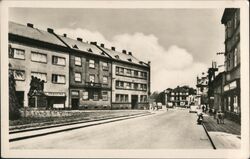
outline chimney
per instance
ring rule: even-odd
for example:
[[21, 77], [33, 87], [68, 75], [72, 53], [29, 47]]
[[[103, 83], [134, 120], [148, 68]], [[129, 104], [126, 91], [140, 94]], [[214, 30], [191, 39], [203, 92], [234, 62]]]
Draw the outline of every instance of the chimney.
[[132, 56], [132, 52], [128, 52], [128, 54]]
[[115, 47], [111, 47], [111, 50], [115, 51]]
[[27, 26], [31, 28], [33, 28], [33, 24], [29, 23], [27, 23]]
[[66, 35], [64, 32], [63, 37], [67, 37], [67, 33]]
[[122, 50], [122, 53], [126, 54], [126, 50]]
[[78, 41], [82, 42], [82, 38], [79, 38], [78, 36], [77, 41]]
[[54, 33], [54, 30], [50, 28], [47, 28], [47, 32], [52, 33]]
[[103, 49], [105, 45], [102, 43], [100, 45]]
[[97, 42], [90, 42], [90, 44], [95, 45], [97, 45]]

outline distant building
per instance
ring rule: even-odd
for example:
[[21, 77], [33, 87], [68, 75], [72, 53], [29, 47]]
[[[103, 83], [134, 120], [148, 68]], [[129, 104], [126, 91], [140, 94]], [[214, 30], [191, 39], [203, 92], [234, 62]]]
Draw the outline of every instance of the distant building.
[[224, 11], [221, 21], [222, 25], [223, 23], [225, 27], [225, 82], [223, 88], [224, 94], [223, 92], [224, 108], [227, 117], [230, 118], [235, 121], [240, 122], [241, 113], [240, 98], [240, 9], [238, 8], [226, 8]]
[[196, 100], [197, 103], [196, 104], [200, 106], [201, 105], [207, 105], [208, 101], [207, 97], [208, 87], [208, 80], [207, 76], [203, 73], [201, 77], [197, 77], [197, 81], [196, 88], [197, 91]]
[[165, 102], [168, 107], [176, 106], [179, 107], [185, 107], [190, 105], [195, 100], [194, 97], [196, 93], [195, 91], [191, 91], [192, 88], [190, 88], [187, 86], [178, 87], [180, 86], [177, 87], [173, 89], [169, 88], [165, 90]]

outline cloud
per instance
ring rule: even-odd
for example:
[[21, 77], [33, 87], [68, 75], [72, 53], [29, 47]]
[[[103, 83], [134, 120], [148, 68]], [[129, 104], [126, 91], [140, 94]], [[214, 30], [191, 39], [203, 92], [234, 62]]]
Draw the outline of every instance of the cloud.
[[99, 43], [104, 43], [105, 47], [109, 47], [114, 46], [120, 51], [124, 49], [133, 52], [133, 55], [138, 58], [145, 61], [151, 61], [151, 77], [152, 91], [161, 91], [169, 87], [173, 88], [179, 85], [189, 85], [195, 88], [196, 80], [196, 76], [202, 72], [206, 71], [207, 67], [204, 63], [195, 62], [193, 58], [192, 53], [188, 52], [185, 48], [182, 48], [176, 45], [173, 45], [166, 49], [160, 45], [157, 37], [152, 34], [146, 35], [142, 33], [126, 34], [121, 34], [113, 36], [110, 40], [106, 39], [100, 32], [95, 31], [91, 31], [84, 29], [79, 28], [75, 29], [62, 28], [57, 30], [57, 33], [61, 34], [66, 33], [70, 37], [76, 39], [76, 37], [82, 37], [86, 41], [96, 41]]

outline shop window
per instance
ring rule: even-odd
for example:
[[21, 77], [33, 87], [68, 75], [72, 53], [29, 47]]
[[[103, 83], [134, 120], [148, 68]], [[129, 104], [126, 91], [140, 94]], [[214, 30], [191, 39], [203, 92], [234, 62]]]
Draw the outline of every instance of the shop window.
[[9, 52], [9, 58], [21, 59], [25, 59], [25, 50], [13, 48], [11, 48]]
[[88, 91], [83, 91], [83, 95], [82, 96], [83, 100], [88, 100]]
[[95, 68], [95, 61], [93, 60], [89, 60], [89, 68]]
[[25, 71], [21, 70], [11, 70], [13, 74], [15, 80], [21, 80], [21, 81], [25, 80]]
[[64, 66], [66, 65], [66, 59], [63, 57], [56, 56], [52, 56], [52, 64]]
[[47, 82], [47, 74], [46, 73], [36, 72], [31, 72], [31, 76], [35, 77], [46, 82]]
[[90, 82], [94, 83], [95, 81], [95, 75], [89, 75], [89, 82]]
[[238, 113], [238, 96], [234, 96], [233, 106], [234, 108], [234, 112], [237, 113]]
[[105, 93], [103, 90], [102, 95], [102, 100], [107, 101], [108, 99], [108, 92], [105, 91]]
[[76, 73], [74, 75], [76, 83], [77, 82], [81, 82], [81, 73]]
[[66, 83], [65, 76], [65, 75], [52, 74], [52, 83], [65, 84]]
[[75, 65], [77, 66], [81, 66], [81, 58], [79, 57], [75, 57]]
[[35, 52], [31, 52], [31, 61], [38, 62], [47, 63], [47, 55], [42, 53]]
[[116, 94], [116, 96], [115, 101], [118, 102], [119, 102], [119, 94]]
[[238, 66], [237, 65], [237, 50], [238, 52], [237, 48], [235, 48], [234, 53], [234, 67]]

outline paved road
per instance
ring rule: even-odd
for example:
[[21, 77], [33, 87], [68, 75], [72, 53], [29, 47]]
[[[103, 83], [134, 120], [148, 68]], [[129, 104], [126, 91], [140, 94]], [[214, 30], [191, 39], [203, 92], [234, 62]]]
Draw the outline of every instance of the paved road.
[[188, 113], [188, 110], [176, 110], [161, 111], [153, 115], [111, 123], [64, 132], [28, 139], [12, 142], [10, 144], [10, 149], [83, 149], [194, 149], [198, 148], [205, 149], [212, 149], [211, 143], [210, 143], [202, 126], [196, 124], [196, 119], [197, 117], [195, 113]]

